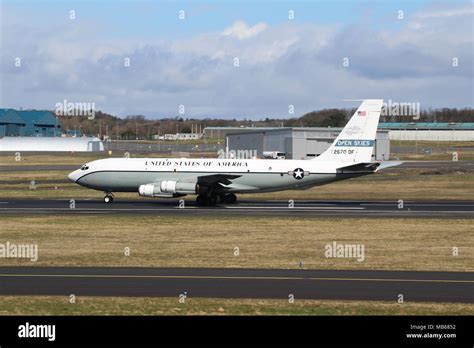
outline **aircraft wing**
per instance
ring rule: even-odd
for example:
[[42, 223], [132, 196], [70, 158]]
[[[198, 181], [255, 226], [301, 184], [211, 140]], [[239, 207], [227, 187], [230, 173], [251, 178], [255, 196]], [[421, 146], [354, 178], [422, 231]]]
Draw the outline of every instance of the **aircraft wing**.
[[376, 171], [387, 168], [400, 165], [404, 162], [398, 161], [383, 161], [385, 162], [381, 162], [379, 166], [378, 166]]
[[222, 190], [228, 192], [233, 192], [254, 191], [259, 189], [252, 186], [242, 184], [234, 183], [232, 180], [240, 177], [240, 175], [226, 174], [214, 174], [210, 175], [202, 176], [198, 177], [198, 184], [205, 186], [209, 186], [216, 185]]
[[208, 186], [216, 184], [230, 185], [233, 182], [230, 180], [240, 177], [240, 175], [224, 174], [212, 174], [210, 175], [200, 176], [197, 178], [198, 184]]

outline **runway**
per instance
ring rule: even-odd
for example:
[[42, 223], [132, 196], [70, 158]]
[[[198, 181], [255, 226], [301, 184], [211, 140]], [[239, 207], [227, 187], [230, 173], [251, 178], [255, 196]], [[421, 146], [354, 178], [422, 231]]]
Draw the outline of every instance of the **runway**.
[[186, 268], [103, 268], [12, 267], [0, 267], [0, 295], [51, 295], [68, 296], [72, 294], [79, 296], [129, 296], [174, 297], [185, 294], [187, 298], [199, 297], [212, 298], [257, 298], [288, 299], [291, 293], [295, 299], [353, 300], [372, 300], [397, 301], [398, 295], [402, 294], [405, 302], [447, 302], [474, 303], [474, 272], [429, 272], [397, 271], [331, 270], [288, 270], [266, 269], [208, 269]]
[[143, 199], [131, 200], [124, 200], [116, 199], [112, 204], [107, 204], [100, 200], [87, 199], [74, 201], [73, 206], [69, 200], [0, 199], [0, 215], [92, 215], [96, 214], [105, 215], [139, 215], [137, 214], [164, 216], [294, 216], [314, 217], [325, 216], [350, 217], [403, 217], [466, 218], [474, 218], [474, 201], [403, 201], [403, 208], [399, 208], [399, 203], [395, 201], [352, 201], [295, 200], [292, 207], [287, 200], [241, 200], [238, 204], [230, 205], [219, 205], [212, 207], [198, 207], [194, 201], [184, 201], [184, 207], [180, 207], [180, 201], [176, 199], [163, 199], [147, 200]]
[[465, 170], [470, 171], [474, 170], [474, 161], [404, 161], [401, 165], [397, 167], [388, 168], [385, 170], [395, 171], [395, 170], [399, 171], [403, 171], [405, 169], [436, 169], [443, 170], [447, 169], [458, 170]]

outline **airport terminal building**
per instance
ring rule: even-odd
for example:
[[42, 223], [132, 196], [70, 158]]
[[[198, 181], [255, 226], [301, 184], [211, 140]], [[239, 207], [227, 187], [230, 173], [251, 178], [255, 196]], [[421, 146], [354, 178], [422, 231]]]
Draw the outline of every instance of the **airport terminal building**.
[[[327, 149], [343, 128], [310, 128], [276, 127], [274, 128], [240, 128], [240, 132], [236, 129], [226, 133], [226, 143], [229, 151], [247, 151], [252, 153], [256, 153], [257, 157], [262, 158], [264, 152], [275, 152], [284, 153], [286, 159], [310, 159], [318, 156]], [[373, 159], [378, 160], [388, 160], [390, 156], [390, 143], [388, 130], [377, 130], [376, 144], [374, 148]]]
[[55, 115], [51, 111], [37, 110], [24, 110], [4, 109], [0, 109], [0, 137], [9, 136], [42, 136], [44, 137], [61, 136], [61, 126]]

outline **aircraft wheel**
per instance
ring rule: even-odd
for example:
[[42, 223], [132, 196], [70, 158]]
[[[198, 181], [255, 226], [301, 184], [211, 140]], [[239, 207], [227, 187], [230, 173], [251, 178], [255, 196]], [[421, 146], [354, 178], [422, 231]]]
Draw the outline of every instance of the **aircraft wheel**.
[[113, 201], [113, 196], [111, 195], [106, 195], [104, 198], [104, 202], [107, 203], [112, 203]]
[[203, 206], [207, 205], [207, 201], [205, 197], [202, 195], [198, 195], [196, 198], [196, 202], [198, 206]]
[[235, 204], [237, 201], [237, 197], [236, 195], [232, 193], [229, 193], [225, 195], [224, 202], [230, 204]]
[[210, 206], [215, 206], [217, 204], [218, 198], [216, 195], [212, 195], [210, 196], [208, 201]]
[[225, 204], [226, 202], [226, 194], [219, 194], [218, 197], [218, 204]]

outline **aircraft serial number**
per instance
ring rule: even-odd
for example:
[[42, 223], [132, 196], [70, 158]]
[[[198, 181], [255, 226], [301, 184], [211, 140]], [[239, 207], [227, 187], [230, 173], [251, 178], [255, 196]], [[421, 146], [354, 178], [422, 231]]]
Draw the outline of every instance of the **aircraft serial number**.
[[336, 155], [343, 154], [353, 154], [354, 152], [354, 150], [348, 149], [335, 149], [337, 150], [332, 150], [332, 153]]

